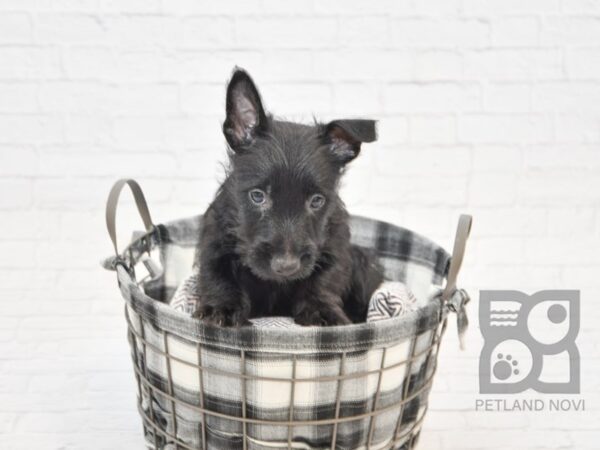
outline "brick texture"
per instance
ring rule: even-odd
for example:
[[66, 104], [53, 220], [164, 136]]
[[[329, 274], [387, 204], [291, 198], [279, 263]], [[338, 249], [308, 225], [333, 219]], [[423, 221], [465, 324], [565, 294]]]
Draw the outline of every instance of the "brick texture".
[[[383, 218], [422, 232], [449, 248], [459, 212], [473, 213], [475, 223], [460, 283], [473, 293], [467, 351], [459, 353], [453, 323], [446, 336], [420, 448], [424, 450], [493, 449], [588, 449], [598, 448], [600, 342], [600, 277], [600, 6], [592, 0], [491, 0], [279, 1], [269, 0], [202, 2], [191, 0], [0, 0], [0, 325], [0, 449], [143, 449], [120, 297], [114, 274], [102, 271], [97, 262], [112, 251], [103, 222], [104, 201], [112, 181], [123, 175], [140, 180], [157, 222], [200, 213], [207, 206], [221, 178], [225, 149], [220, 127], [223, 118], [225, 82], [235, 64], [247, 68], [259, 83], [266, 103], [277, 115], [310, 121], [313, 113], [324, 119], [366, 115], [380, 120], [380, 141], [366, 147], [347, 174], [342, 193], [351, 211]], [[581, 288], [584, 315], [580, 335], [586, 413], [547, 417], [543, 413], [499, 414], [476, 412], [478, 354], [482, 343], [477, 324], [477, 290], [488, 288], [520, 289]], [[122, 245], [140, 223], [126, 194], [118, 225]]]

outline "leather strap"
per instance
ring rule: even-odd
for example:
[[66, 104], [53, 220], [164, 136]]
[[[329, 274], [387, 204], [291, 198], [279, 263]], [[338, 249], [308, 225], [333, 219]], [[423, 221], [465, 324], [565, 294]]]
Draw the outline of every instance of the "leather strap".
[[446, 285], [442, 293], [442, 300], [444, 303], [449, 300], [456, 290], [456, 285], [457, 277], [463, 261], [466, 245], [466, 243], [470, 233], [472, 222], [472, 216], [468, 215], [461, 215], [458, 223], [452, 256], [451, 259], [447, 277]]
[[137, 182], [132, 179], [119, 179], [113, 186], [109, 194], [106, 206], [106, 221], [107, 229], [117, 257], [119, 256], [117, 245], [116, 228], [116, 211], [120, 194], [124, 186], [128, 185], [131, 190], [139, 213], [142, 219], [147, 232], [151, 232], [154, 228], [148, 207], [142, 190]]

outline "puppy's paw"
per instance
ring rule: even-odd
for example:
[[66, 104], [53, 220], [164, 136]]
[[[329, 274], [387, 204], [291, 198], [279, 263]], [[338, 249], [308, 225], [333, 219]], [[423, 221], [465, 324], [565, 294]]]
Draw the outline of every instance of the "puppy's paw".
[[238, 327], [249, 324], [248, 315], [242, 307], [231, 306], [225, 307], [216, 307], [209, 305], [200, 305], [197, 310], [193, 313], [193, 317], [201, 320], [205, 323], [216, 326], [227, 327]]
[[320, 310], [316, 308], [307, 307], [304, 310], [294, 317], [295, 322], [304, 326], [325, 326], [346, 325], [352, 323], [348, 317], [343, 312], [332, 310]]
[[304, 326], [326, 326], [327, 324], [324, 318], [320, 315], [318, 311], [313, 311], [311, 312], [303, 312], [294, 317], [294, 321], [298, 324]]

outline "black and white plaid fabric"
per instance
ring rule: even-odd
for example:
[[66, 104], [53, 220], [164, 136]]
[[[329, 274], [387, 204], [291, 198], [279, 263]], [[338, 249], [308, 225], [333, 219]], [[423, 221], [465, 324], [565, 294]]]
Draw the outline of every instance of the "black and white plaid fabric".
[[[115, 258], [106, 259], [105, 266], [116, 270], [121, 291], [125, 299], [133, 359], [139, 386], [138, 399], [149, 448], [166, 449], [318, 449], [325, 448], [348, 449], [376, 449], [410, 449], [418, 436], [436, 363], [439, 340], [444, 328], [447, 308], [438, 301], [432, 301], [422, 308], [388, 320], [340, 327], [290, 327], [225, 329], [207, 326], [167, 305], [179, 284], [191, 273], [197, 239], [202, 222], [201, 216], [157, 226], [151, 234], [137, 237], [119, 261]], [[386, 272], [386, 278], [404, 283], [417, 298], [423, 298], [442, 285], [450, 260], [447, 252], [427, 239], [400, 227], [359, 217], [352, 217], [352, 238], [354, 243], [375, 249]]]

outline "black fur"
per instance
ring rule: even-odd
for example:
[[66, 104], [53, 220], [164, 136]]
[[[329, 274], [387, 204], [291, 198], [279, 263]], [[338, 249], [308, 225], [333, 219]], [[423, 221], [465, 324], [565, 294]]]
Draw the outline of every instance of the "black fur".
[[350, 244], [349, 216], [337, 193], [339, 180], [345, 165], [359, 154], [361, 143], [376, 140], [375, 122], [368, 120], [339, 120], [324, 124], [307, 125], [277, 120], [265, 113], [258, 90], [245, 70], [236, 69], [227, 88], [226, 114], [223, 131], [228, 142], [230, 164], [227, 176], [205, 214], [196, 261], [200, 268], [200, 305], [194, 316], [217, 325], [236, 326], [246, 324], [249, 318], [274, 315], [292, 316], [297, 323], [305, 325], [336, 325], [365, 321], [368, 298], [383, 279], [374, 257], [365, 250]]

